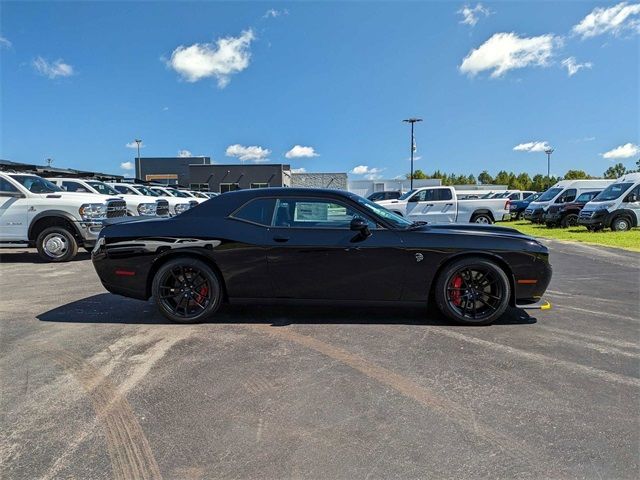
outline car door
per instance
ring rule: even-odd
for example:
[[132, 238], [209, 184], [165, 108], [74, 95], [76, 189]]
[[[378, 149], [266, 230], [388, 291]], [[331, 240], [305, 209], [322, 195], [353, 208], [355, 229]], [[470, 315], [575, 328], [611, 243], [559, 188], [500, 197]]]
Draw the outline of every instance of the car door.
[[0, 241], [15, 241], [26, 240], [27, 236], [29, 221], [29, 205], [27, 200], [17, 187], [4, 178], [0, 178]]
[[425, 221], [429, 223], [451, 223], [455, 222], [456, 212], [454, 200], [453, 201], [451, 190], [447, 188], [433, 188], [422, 190], [413, 195], [408, 201], [407, 206], [407, 218], [413, 221]]
[[[399, 300], [402, 286], [400, 238], [395, 232], [383, 228], [356, 207], [335, 199], [316, 197], [280, 197], [277, 202], [272, 224], [267, 234], [267, 265], [274, 285], [276, 296], [280, 298], [331, 300]], [[350, 231], [350, 223], [355, 216], [368, 220], [370, 236], [363, 236], [361, 232]]]
[[637, 185], [632, 191], [625, 196], [622, 203], [619, 208], [624, 209], [631, 211], [635, 214], [636, 225], [640, 225], [640, 185]]

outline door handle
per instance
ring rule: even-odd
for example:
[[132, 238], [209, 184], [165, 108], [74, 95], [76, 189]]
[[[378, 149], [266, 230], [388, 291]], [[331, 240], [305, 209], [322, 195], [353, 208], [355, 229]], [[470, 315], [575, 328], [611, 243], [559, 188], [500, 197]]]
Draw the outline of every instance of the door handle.
[[273, 239], [274, 241], [282, 243], [287, 242], [289, 239], [289, 237], [281, 236], [274, 236]]
[[452, 206], [455, 204], [451, 203], [447, 203], [446, 206]]
[[433, 204], [427, 204], [424, 206], [428, 207], [432, 207], [435, 205]]

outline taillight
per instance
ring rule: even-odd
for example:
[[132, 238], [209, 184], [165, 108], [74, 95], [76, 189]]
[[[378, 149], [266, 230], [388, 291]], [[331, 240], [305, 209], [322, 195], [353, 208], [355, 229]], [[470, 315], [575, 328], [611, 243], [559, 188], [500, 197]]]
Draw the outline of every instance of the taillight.
[[505, 203], [505, 210], [509, 210], [510, 208], [510, 203], [511, 203], [509, 199], [507, 199]]

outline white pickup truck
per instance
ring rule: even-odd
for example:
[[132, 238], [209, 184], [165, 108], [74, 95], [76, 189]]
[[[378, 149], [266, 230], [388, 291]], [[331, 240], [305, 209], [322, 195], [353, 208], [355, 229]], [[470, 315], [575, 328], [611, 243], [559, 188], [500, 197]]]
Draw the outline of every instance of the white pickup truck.
[[66, 192], [47, 180], [33, 174], [11, 173], [0, 172], [0, 248], [27, 247], [35, 246], [43, 260], [54, 262], [70, 261], [77, 253], [79, 246], [89, 250], [93, 247], [106, 218], [126, 216], [126, 201], [116, 197], [112, 198], [102, 195]]
[[488, 224], [509, 219], [509, 199], [458, 199], [454, 187], [425, 187], [412, 190], [404, 194], [396, 200], [386, 200], [375, 202], [387, 209], [414, 221], [425, 221], [429, 223], [477, 223]]
[[170, 212], [169, 204], [166, 200], [150, 196], [125, 194], [119, 192], [112, 187], [103, 182], [93, 179], [86, 179], [57, 177], [47, 179], [67, 192], [92, 193], [96, 194], [122, 198], [127, 203], [127, 216], [169, 216]]

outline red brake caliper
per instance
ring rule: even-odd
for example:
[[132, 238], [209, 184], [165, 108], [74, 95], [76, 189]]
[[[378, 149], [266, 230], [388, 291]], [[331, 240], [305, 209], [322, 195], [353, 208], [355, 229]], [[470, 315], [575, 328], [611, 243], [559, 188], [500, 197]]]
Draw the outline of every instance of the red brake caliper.
[[456, 275], [451, 282], [451, 286], [454, 290], [451, 291], [451, 299], [455, 305], [461, 305], [461, 290], [458, 290], [461, 288], [463, 281], [462, 277], [460, 275]]
[[208, 293], [208, 287], [205, 285], [204, 285], [198, 290], [198, 294], [200, 298], [197, 300], [200, 302], [204, 299], [205, 299]]

